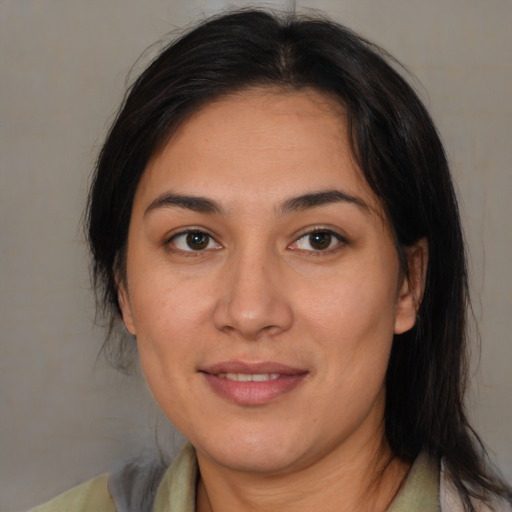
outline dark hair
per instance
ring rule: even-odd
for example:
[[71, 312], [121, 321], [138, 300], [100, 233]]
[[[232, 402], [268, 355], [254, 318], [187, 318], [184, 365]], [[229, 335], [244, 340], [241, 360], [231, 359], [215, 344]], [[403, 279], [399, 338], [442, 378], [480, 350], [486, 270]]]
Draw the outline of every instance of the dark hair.
[[387, 438], [395, 454], [410, 461], [423, 449], [438, 460], [443, 459], [447, 469], [464, 500], [467, 510], [474, 510], [469, 497], [487, 498], [489, 493], [510, 497], [509, 489], [488, 467], [483, 447], [467, 420], [464, 404], [467, 366], [466, 351], [466, 313], [468, 305], [468, 290], [464, 249], [457, 204], [443, 147], [431, 118], [413, 90], [394, 68], [395, 62], [379, 48], [344, 27], [324, 19], [310, 19], [294, 15], [280, 16], [256, 10], [229, 13], [209, 19], [167, 47], [132, 85], [100, 153], [90, 195], [88, 211], [88, 235], [94, 263], [93, 273], [100, 303], [115, 317], [119, 315], [116, 279], [124, 274], [125, 252], [133, 198], [141, 176], [150, 158], [168, 139], [180, 124], [203, 105], [221, 96], [255, 86], [278, 87], [291, 90], [312, 88], [338, 98], [347, 110], [353, 153], [368, 183], [380, 200], [393, 230], [403, 271], [407, 275], [405, 248], [425, 236], [428, 241], [429, 259], [425, 290], [415, 327], [404, 334], [395, 336], [387, 374], [385, 424]]

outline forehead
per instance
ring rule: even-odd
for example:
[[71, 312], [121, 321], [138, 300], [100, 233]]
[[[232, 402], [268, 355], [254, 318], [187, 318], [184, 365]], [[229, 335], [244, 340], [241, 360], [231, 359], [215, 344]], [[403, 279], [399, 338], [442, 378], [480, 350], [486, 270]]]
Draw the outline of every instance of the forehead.
[[180, 125], [160, 151], [150, 160], [139, 185], [137, 196], [147, 196], [146, 201], [165, 189], [188, 193], [215, 194], [223, 189], [231, 194], [232, 199], [241, 198], [247, 202], [247, 192], [266, 201], [280, 201], [283, 197], [321, 190], [341, 188], [348, 193], [357, 195], [376, 210], [380, 210], [378, 203], [355, 161], [349, 139], [346, 110], [337, 99], [312, 89], [296, 91], [263, 88], [254, 88], [223, 97], [203, 107]]

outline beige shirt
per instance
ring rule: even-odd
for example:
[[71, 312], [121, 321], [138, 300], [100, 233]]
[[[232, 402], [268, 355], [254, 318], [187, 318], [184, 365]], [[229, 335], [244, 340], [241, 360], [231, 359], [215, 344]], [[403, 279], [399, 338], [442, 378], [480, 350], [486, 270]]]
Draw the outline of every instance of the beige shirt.
[[[420, 454], [415, 461], [397, 495], [389, 507], [387, 512], [409, 512], [413, 511], [430, 512], [458, 512], [464, 510], [453, 488], [441, 478], [441, 490], [439, 484], [440, 480], [438, 467], [423, 454]], [[157, 491], [152, 512], [195, 512], [195, 499], [198, 470], [197, 461], [194, 448], [188, 443], [165, 472]], [[108, 475], [102, 475], [55, 498], [46, 504], [35, 508], [30, 512], [117, 512], [108, 490]], [[497, 511], [510, 511], [508, 507], [497, 507]], [[477, 509], [482, 512], [489, 510], [485, 506]]]

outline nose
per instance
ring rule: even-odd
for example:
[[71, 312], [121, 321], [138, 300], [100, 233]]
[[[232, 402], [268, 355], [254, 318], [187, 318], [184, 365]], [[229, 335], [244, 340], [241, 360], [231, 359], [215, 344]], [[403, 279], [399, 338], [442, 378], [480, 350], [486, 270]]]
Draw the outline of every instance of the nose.
[[291, 305], [286, 295], [286, 288], [283, 282], [283, 276], [276, 261], [271, 257], [263, 258], [254, 254], [250, 255], [246, 253], [234, 257], [227, 265], [224, 282], [220, 286], [220, 293], [214, 309], [214, 324], [216, 328], [224, 332], [237, 334], [241, 337], [250, 340], [256, 340], [265, 336], [274, 336], [289, 329], [293, 321], [293, 313]]

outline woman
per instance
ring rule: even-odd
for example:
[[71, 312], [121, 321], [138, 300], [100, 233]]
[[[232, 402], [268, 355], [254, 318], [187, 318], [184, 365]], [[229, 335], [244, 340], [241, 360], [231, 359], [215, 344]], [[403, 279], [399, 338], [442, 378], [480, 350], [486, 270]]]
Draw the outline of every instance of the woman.
[[165, 49], [133, 85], [101, 151], [89, 201], [89, 235], [96, 281], [103, 303], [136, 339], [141, 365], [152, 393], [164, 412], [190, 442], [169, 468], [131, 466], [78, 487], [37, 510], [125, 510], [181, 511], [282, 510], [368, 511], [509, 510], [510, 490], [487, 466], [479, 441], [468, 423], [464, 409], [467, 278], [458, 211], [444, 151], [429, 115], [410, 87], [385, 60], [382, 51], [342, 27], [327, 21], [277, 17], [260, 11], [244, 11], [210, 19]]

